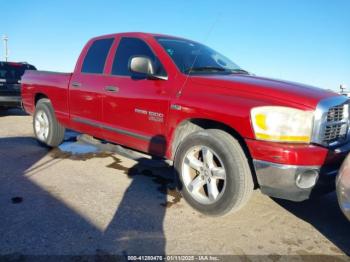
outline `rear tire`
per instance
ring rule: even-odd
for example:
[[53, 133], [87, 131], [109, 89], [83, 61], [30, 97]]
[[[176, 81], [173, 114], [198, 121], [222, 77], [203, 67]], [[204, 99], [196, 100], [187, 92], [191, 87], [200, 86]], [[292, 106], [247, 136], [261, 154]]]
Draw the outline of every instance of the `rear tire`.
[[248, 161], [238, 141], [229, 134], [221, 130], [212, 129], [210, 130], [202, 130], [188, 135], [181, 143], [176, 153], [175, 160], [175, 167], [179, 180], [179, 189], [185, 200], [195, 209], [204, 214], [212, 216], [222, 216], [232, 211], [236, 211], [242, 207], [249, 199], [254, 188], [252, 176]]
[[40, 143], [52, 147], [56, 147], [61, 144], [64, 138], [65, 129], [57, 120], [51, 103], [49, 99], [43, 98], [38, 101], [36, 105], [35, 112], [33, 118], [33, 125], [34, 133], [36, 137]]

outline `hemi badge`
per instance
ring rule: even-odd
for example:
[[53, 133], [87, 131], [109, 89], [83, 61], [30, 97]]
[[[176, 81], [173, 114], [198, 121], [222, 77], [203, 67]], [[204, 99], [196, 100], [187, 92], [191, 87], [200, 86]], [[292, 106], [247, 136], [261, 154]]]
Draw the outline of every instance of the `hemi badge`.
[[181, 106], [176, 104], [172, 104], [170, 108], [174, 110], [179, 110], [179, 111], [183, 108]]

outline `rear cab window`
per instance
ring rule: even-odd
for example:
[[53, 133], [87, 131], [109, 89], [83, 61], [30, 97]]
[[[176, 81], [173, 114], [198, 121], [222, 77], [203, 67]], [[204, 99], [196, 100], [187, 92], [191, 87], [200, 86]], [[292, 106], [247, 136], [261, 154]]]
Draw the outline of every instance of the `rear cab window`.
[[82, 65], [81, 71], [82, 73], [101, 74], [103, 73], [107, 56], [114, 40], [114, 38], [110, 38], [106, 39], [99, 39], [94, 41], [87, 52]]

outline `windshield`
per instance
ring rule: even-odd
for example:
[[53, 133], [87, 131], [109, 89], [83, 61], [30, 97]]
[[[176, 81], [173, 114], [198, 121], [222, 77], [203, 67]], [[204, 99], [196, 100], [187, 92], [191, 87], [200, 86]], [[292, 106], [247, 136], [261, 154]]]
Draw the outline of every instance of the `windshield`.
[[233, 62], [224, 56], [212, 49], [206, 46], [199, 43], [187, 40], [168, 37], [156, 37], [156, 39], [172, 59], [182, 73], [198, 73], [202, 74], [223, 73], [249, 73], [242, 69], [237, 65]]
[[0, 63], [0, 78], [4, 79], [19, 80], [20, 80], [26, 69], [27, 70], [33, 70], [36, 68], [32, 66], [25, 64], [14, 64], [12, 65], [8, 63]]

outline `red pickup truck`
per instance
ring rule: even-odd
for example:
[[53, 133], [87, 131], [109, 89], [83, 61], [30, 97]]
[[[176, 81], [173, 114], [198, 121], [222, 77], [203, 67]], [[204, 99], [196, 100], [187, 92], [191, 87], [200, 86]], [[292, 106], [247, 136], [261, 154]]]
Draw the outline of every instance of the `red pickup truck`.
[[92, 38], [82, 50], [73, 73], [59, 73], [39, 71], [26, 71], [22, 79], [22, 99], [25, 110], [34, 115], [34, 132], [38, 140], [50, 146], [58, 146], [63, 140], [65, 127], [130, 148], [173, 161], [179, 182], [179, 190], [190, 205], [201, 212], [210, 215], [221, 215], [241, 207], [249, 198], [254, 188], [260, 188], [261, 192], [273, 197], [301, 201], [322, 190], [334, 189], [335, 177], [346, 154], [350, 149], [348, 134], [349, 126], [349, 103], [346, 97], [321, 89], [294, 83], [255, 76], [242, 69], [223, 55], [200, 43], [172, 36], [143, 33], [121, 33]]

